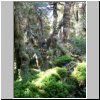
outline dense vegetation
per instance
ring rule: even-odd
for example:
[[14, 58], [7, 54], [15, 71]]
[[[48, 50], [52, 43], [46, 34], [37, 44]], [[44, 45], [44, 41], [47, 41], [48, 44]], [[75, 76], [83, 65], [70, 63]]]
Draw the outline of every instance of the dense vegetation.
[[45, 2], [36, 1], [32, 2], [14, 2], [14, 97], [17, 98], [86, 98], [86, 21], [86, 3], [84, 2], [68, 2], [70, 1], [62, 2]]

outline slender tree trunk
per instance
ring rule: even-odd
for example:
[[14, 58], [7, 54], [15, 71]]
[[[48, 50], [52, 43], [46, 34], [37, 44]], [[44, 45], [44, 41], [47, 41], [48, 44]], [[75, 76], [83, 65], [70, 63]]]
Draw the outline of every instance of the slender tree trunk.
[[54, 18], [53, 23], [53, 34], [57, 34], [57, 15], [58, 17], [57, 12], [57, 2], [54, 2], [53, 5], [53, 14]]
[[68, 34], [69, 34], [70, 22], [70, 3], [69, 2], [65, 2], [64, 8], [63, 21], [63, 42], [67, 42]]
[[19, 29], [18, 20], [18, 16], [14, 15], [14, 42], [15, 54], [14, 52], [16, 60], [16, 65], [17, 77], [19, 73], [18, 72], [18, 71], [21, 67], [21, 62], [20, 49], [19, 47], [20, 45], [18, 38], [19, 38], [19, 33], [18, 35], [19, 31], [18, 33]]
[[40, 29], [43, 36], [44, 31], [43, 33], [43, 22], [42, 15], [42, 11], [40, 9], [40, 19], [39, 17], [40, 22], [40, 26], [41, 28]]

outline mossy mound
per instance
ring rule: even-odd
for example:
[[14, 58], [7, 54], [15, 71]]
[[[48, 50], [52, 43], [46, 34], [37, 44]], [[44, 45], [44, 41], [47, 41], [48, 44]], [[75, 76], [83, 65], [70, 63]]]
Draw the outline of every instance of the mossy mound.
[[86, 63], [84, 61], [83, 63], [79, 63], [75, 68], [72, 74], [72, 78], [73, 76], [78, 82], [82, 81], [86, 81]]
[[[26, 82], [20, 79], [16, 80], [14, 83], [14, 97], [17, 98], [68, 98], [72, 96], [73, 97], [75, 97], [75, 93], [77, 88], [77, 79], [75, 82], [74, 78], [70, 77], [70, 78], [66, 80], [68, 81], [64, 81], [64, 79], [68, 78], [67, 75], [67, 69], [65, 68], [56, 67], [49, 69], [45, 71], [39, 71], [34, 69], [29, 71], [31, 72], [30, 77], [31, 75], [30, 79], [29, 78], [27, 82]], [[73, 95], [70, 95], [71, 94]]]
[[53, 64], [56, 66], [60, 66], [60, 67], [64, 65], [65, 64], [66, 64], [73, 60], [70, 56], [64, 55], [65, 56], [61, 56], [57, 58], [53, 61]]

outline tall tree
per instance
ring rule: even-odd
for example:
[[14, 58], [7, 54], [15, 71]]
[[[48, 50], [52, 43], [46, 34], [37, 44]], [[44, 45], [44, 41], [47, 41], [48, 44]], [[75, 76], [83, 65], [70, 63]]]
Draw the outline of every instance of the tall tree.
[[53, 2], [53, 18], [54, 16], [53, 25], [53, 34], [57, 34], [57, 15], [58, 17], [57, 12], [57, 2]]
[[[15, 11], [14, 16], [14, 40], [15, 54], [17, 69], [17, 74], [20, 73], [22, 78], [22, 79], [26, 79], [27, 77], [28, 70], [29, 58], [25, 51], [24, 36], [23, 28], [22, 23], [22, 15], [20, 9], [19, 11], [19, 6], [22, 6], [22, 4], [18, 2], [14, 2], [14, 7], [15, 7], [14, 11], [15, 9], [14, 13]], [[20, 69], [21, 72], [19, 72]]]
[[70, 2], [65, 2], [64, 8], [63, 21], [63, 42], [67, 42], [68, 34], [69, 34], [70, 22], [70, 9], [71, 5]]

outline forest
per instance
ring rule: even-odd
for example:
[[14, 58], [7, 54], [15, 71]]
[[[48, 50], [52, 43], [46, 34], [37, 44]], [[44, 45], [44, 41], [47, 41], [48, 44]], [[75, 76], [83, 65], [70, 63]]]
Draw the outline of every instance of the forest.
[[80, 1], [61, 1], [63, 2], [57, 1], [30, 1], [32, 2], [26, 1], [17, 1], [13, 3], [14, 23], [14, 78], [14, 98], [86, 98], [86, 2]]

